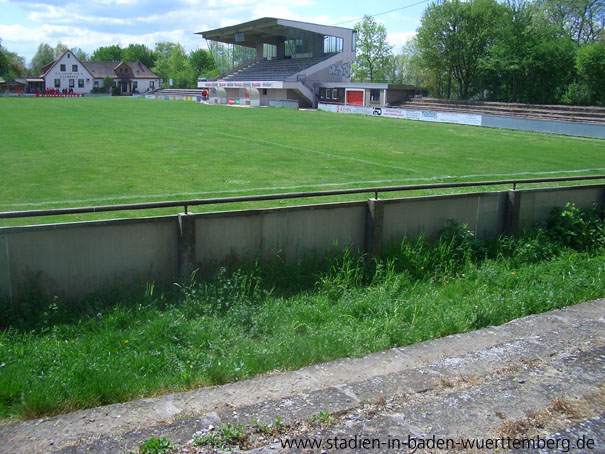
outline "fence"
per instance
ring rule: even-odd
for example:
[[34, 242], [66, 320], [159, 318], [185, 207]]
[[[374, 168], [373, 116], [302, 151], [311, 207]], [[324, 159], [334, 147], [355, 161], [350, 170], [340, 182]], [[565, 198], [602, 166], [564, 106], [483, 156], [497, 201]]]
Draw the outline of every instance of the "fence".
[[[0, 228], [0, 299], [19, 301], [33, 285], [49, 297], [79, 298], [93, 292], [136, 281], [170, 282], [185, 276], [196, 267], [212, 268], [233, 259], [269, 258], [278, 251], [285, 260], [294, 262], [309, 254], [322, 254], [331, 249], [348, 247], [379, 255], [382, 245], [424, 232], [429, 237], [436, 235], [449, 218], [468, 225], [479, 239], [495, 238], [503, 233], [516, 234], [544, 220], [553, 208], [572, 201], [582, 209], [605, 201], [605, 184], [517, 190], [518, 184], [605, 179], [605, 175], [583, 177], [430, 184], [222, 198], [0, 213], [0, 218], [12, 218], [184, 206], [186, 214], [143, 218]], [[341, 195], [346, 194], [372, 194], [373, 198], [362, 201], [329, 203], [279, 208], [188, 214], [188, 207], [212, 204]], [[510, 190], [388, 199], [378, 199], [380, 193], [414, 190], [489, 186], [510, 185]]]

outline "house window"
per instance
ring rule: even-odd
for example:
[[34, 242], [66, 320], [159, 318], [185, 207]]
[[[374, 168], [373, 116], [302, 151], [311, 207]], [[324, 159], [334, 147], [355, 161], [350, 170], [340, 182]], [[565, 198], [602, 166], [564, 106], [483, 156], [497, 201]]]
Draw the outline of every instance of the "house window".
[[373, 102], [380, 102], [380, 89], [370, 89], [370, 101]]
[[78, 86], [79, 88], [83, 88], [84, 86], [84, 79], [78, 79]]
[[73, 65], [72, 66], [72, 72], [77, 72], [78, 70], [78, 66], [79, 65], [75, 64]]
[[151, 89], [154, 89], [154, 81], [150, 81], [149, 86]]
[[62, 72], [66, 71], [66, 66], [65, 64], [61, 64], [60, 67], [60, 71], [64, 71]]
[[75, 84], [75, 82], [74, 84], [75, 79], [69, 79], [69, 86], [70, 88], [74, 88]]
[[132, 84], [132, 89], [135, 90], [138, 88], [138, 83], [137, 81], [133, 81]]
[[99, 88], [99, 81], [94, 81], [94, 88]]
[[60, 79], [54, 79], [54, 84], [55, 88], [60, 88]]

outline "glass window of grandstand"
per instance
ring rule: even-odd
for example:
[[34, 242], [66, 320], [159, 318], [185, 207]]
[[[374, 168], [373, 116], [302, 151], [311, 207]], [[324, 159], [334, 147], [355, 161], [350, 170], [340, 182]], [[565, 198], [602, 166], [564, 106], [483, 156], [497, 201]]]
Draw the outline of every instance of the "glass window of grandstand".
[[54, 84], [55, 88], [60, 88], [60, 79], [54, 79]]
[[379, 103], [380, 101], [380, 89], [370, 89], [370, 102]]
[[65, 64], [61, 64], [60, 67], [60, 71], [64, 71], [62, 72], [66, 71], [66, 66]]
[[285, 29], [284, 52], [285, 58], [308, 58], [321, 56], [324, 36], [320, 34], [312, 32], [304, 31], [287, 27]]
[[343, 51], [343, 39], [338, 37], [330, 36], [324, 36], [323, 46], [323, 50], [324, 54], [332, 54], [339, 53]]
[[80, 88], [84, 88], [84, 79], [78, 79], [78, 87]]
[[70, 88], [74, 88], [75, 84], [74, 81], [76, 80], [72, 79], [69, 79], [69, 86]]
[[78, 70], [78, 66], [79, 65], [75, 64], [73, 65], [72, 66], [72, 72], [77, 72]]
[[277, 57], [277, 47], [276, 45], [266, 44], [267, 43], [263, 44], [263, 58], [268, 59], [272, 59]]

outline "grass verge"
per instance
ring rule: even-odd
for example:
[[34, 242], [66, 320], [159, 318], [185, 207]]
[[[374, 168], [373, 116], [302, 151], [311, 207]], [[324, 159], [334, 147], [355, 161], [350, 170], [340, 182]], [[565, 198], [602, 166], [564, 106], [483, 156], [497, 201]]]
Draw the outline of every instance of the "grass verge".
[[381, 261], [346, 254], [293, 267], [252, 265], [229, 271], [222, 269], [211, 279], [195, 279], [167, 290], [148, 285], [145, 292], [116, 300], [99, 300], [80, 305], [80, 311], [60, 300], [37, 310], [33, 300], [28, 309], [4, 306], [0, 319], [0, 417], [33, 418], [173, 391], [238, 380], [275, 370], [295, 369], [309, 364], [349, 356], [358, 356], [379, 350], [502, 323], [521, 316], [537, 313], [604, 296], [605, 266], [605, 234], [602, 209], [585, 214], [570, 206], [554, 214], [546, 228], [519, 239], [504, 238], [494, 243], [475, 242], [472, 233], [455, 224], [448, 225], [437, 242], [407, 239], [386, 251]]

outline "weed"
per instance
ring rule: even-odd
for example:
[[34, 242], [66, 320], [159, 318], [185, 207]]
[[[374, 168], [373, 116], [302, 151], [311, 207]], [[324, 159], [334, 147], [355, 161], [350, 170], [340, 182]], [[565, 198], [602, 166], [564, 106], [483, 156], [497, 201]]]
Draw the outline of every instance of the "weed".
[[169, 439], [164, 437], [159, 439], [157, 438], [151, 437], [139, 446], [139, 454], [165, 454], [173, 448]]
[[236, 445], [241, 446], [249, 436], [243, 430], [244, 424], [234, 425], [228, 424], [219, 429], [202, 433], [195, 434], [193, 438], [193, 443], [197, 446], [208, 446], [222, 448]]
[[318, 423], [322, 425], [332, 426], [335, 421], [335, 416], [330, 413], [326, 411], [320, 411], [320, 412], [313, 415], [306, 420], [310, 423]]
[[281, 419], [279, 416], [274, 419], [272, 423], [268, 423], [270, 424], [260, 422], [258, 419], [254, 419], [252, 422], [258, 432], [268, 435], [274, 435], [279, 433], [281, 429]]

